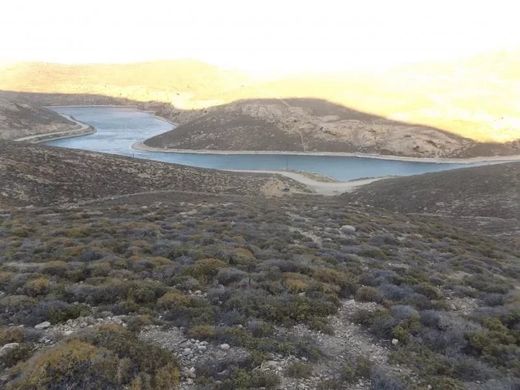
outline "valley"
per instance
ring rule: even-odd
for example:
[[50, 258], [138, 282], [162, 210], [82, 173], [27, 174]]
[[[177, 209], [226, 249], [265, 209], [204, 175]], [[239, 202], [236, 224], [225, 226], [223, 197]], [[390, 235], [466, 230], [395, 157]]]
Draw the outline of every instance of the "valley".
[[0, 119], [0, 387], [8, 389], [44, 388], [168, 389], [395, 389], [512, 389], [520, 383], [519, 307], [520, 243], [519, 166], [515, 142], [485, 143], [432, 127], [391, 120], [319, 99], [253, 99], [199, 109], [180, 109], [168, 103], [91, 94], [87, 88], [81, 93], [1, 92]]

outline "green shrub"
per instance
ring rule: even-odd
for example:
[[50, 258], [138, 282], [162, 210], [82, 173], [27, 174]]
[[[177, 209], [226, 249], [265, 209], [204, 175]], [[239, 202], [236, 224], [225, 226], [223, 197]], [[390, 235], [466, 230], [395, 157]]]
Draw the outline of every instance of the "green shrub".
[[188, 330], [187, 335], [188, 333], [188, 337], [201, 340], [206, 340], [214, 338], [216, 334], [215, 327], [211, 325], [196, 325]]
[[48, 278], [44, 277], [45, 276], [41, 276], [34, 279], [27, 281], [24, 286], [24, 291], [27, 295], [35, 297], [39, 295], [45, 295], [49, 290], [50, 283]]
[[287, 375], [294, 378], [308, 378], [312, 375], [313, 369], [312, 365], [308, 363], [300, 362], [294, 362], [287, 367], [286, 372]]
[[24, 339], [24, 332], [23, 328], [17, 327], [3, 327], [1, 328], [0, 329], [0, 345], [17, 342], [15, 343], [21, 343]]
[[12, 367], [18, 363], [27, 359], [33, 354], [33, 348], [31, 344], [23, 343], [8, 351], [2, 354], [0, 358], [0, 366], [8, 367]]
[[379, 292], [376, 288], [368, 286], [362, 286], [357, 290], [355, 295], [355, 299], [362, 302], [380, 302], [381, 300], [381, 296]]
[[227, 267], [227, 263], [217, 259], [211, 258], [207, 258], [196, 261], [195, 264], [187, 269], [187, 273], [197, 279], [204, 283], [210, 282], [217, 274], [221, 268]]
[[371, 361], [367, 358], [362, 356], [356, 356], [358, 357], [347, 359], [346, 363], [342, 367], [340, 373], [340, 379], [344, 382], [348, 383], [352, 383], [362, 378], [369, 378], [370, 376], [373, 365]]
[[101, 388], [105, 389], [128, 387], [142, 389], [170, 389], [177, 386], [179, 382], [179, 366], [171, 354], [155, 346], [146, 344], [138, 340], [136, 336], [119, 326], [113, 325], [106, 325], [94, 329], [38, 353], [22, 364], [17, 366], [15, 370], [15, 378], [7, 384], [7, 389], [56, 388]]
[[177, 290], [167, 292], [157, 300], [157, 304], [160, 308], [165, 309], [170, 309], [175, 308], [179, 306], [189, 306], [191, 301], [190, 297]]
[[63, 276], [67, 271], [67, 263], [63, 261], [59, 261], [55, 260], [57, 261], [51, 261], [44, 264], [43, 265], [41, 269], [41, 272], [46, 274], [59, 276]]

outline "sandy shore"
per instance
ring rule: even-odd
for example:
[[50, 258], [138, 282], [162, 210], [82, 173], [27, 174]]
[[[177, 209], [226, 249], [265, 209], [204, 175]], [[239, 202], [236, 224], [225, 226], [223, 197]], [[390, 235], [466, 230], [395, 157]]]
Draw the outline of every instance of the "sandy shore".
[[382, 179], [390, 178], [392, 176], [354, 180], [345, 182], [333, 181], [322, 181], [316, 180], [304, 174], [295, 172], [285, 171], [252, 170], [225, 170], [232, 172], [251, 173], [274, 174], [282, 175], [305, 185], [315, 194], [329, 196], [339, 195], [343, 193], [351, 192], [359, 187]]
[[234, 151], [212, 150], [173, 149], [151, 147], [141, 142], [137, 142], [132, 145], [133, 149], [144, 151], [170, 153], [201, 154], [228, 155], [284, 155], [307, 156], [321, 156], [369, 158], [375, 159], [414, 162], [441, 163], [454, 163], [461, 164], [484, 163], [492, 163], [520, 161], [520, 155], [504, 156], [486, 156], [467, 158], [416, 157], [412, 157], [391, 155], [382, 155], [363, 153], [331, 152], [305, 152], [283, 151], [250, 151], [244, 150]]

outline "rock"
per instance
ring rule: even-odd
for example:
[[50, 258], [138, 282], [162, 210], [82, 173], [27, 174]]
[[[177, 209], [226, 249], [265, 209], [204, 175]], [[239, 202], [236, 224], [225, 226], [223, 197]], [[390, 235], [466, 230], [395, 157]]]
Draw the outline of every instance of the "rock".
[[220, 347], [220, 349], [224, 350], [228, 350], [230, 349], [230, 345], [225, 343], [223, 344], [222, 344], [218, 347]]
[[10, 351], [18, 347], [19, 345], [19, 343], [13, 342], [14, 343], [10, 343], [3, 345], [0, 349], [0, 357], [4, 356], [5, 355]]
[[268, 361], [263, 364], [263, 368], [267, 369], [271, 369], [274, 370], [278, 368], [278, 363], [275, 361], [271, 361], [273, 360], [269, 361]]
[[344, 225], [340, 227], [340, 231], [344, 234], [351, 234], [356, 232], [356, 228], [354, 226], [350, 225]]
[[51, 323], [49, 321], [45, 321], [43, 322], [38, 324], [33, 327], [36, 329], [46, 329], [51, 326]]
[[192, 350], [189, 348], [184, 348], [183, 353], [183, 355], [187, 355], [191, 354]]
[[392, 345], [394, 345], [394, 346], [398, 344], [399, 342], [399, 340], [395, 338], [394, 337], [391, 341]]

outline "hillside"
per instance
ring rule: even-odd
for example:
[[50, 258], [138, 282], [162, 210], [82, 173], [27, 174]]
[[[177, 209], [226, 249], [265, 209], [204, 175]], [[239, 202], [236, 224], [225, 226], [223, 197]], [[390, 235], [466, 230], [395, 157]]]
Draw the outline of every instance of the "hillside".
[[96, 65], [63, 65], [39, 63], [26, 63], [0, 69], [0, 89], [29, 92], [101, 95], [138, 101], [155, 101], [174, 105], [178, 109], [206, 108], [245, 99], [274, 98], [313, 98], [327, 100], [357, 110], [403, 122], [420, 124], [445, 130], [458, 136], [482, 142], [509, 142], [519, 139], [520, 112], [516, 103], [520, 98], [518, 72], [520, 61], [520, 51], [492, 52], [456, 62], [418, 64], [377, 72], [351, 72], [325, 75], [311, 74], [281, 78], [261, 79], [195, 61], [170, 61], [130, 64]]
[[40, 106], [19, 100], [14, 100], [5, 96], [0, 91], [0, 140], [8, 140], [16, 139], [37, 134], [42, 134], [66, 131], [73, 129], [78, 126], [72, 122], [55, 113]]
[[[518, 282], [520, 274], [518, 253], [491, 237], [453, 226], [452, 222], [379, 210], [358, 204], [346, 204], [343, 198], [296, 195], [274, 198], [238, 195], [242, 193], [151, 192], [84, 203], [20, 209], [5, 207], [0, 214], [0, 387], [10, 390], [30, 387], [55, 388], [54, 384], [69, 388], [90, 387], [116, 389], [131, 387], [155, 389], [211, 389], [257, 388], [299, 390], [362, 389], [512, 389], [520, 384], [520, 346], [518, 342]], [[240, 183], [252, 190], [248, 177], [197, 170], [199, 183], [190, 182], [195, 170], [83, 153], [9, 144], [0, 151], [10, 170], [18, 166], [27, 174], [2, 177], [1, 182], [27, 193], [24, 204], [81, 199], [139, 190], [166, 188], [206, 191]], [[100, 182], [93, 195], [88, 185]], [[7, 196], [18, 202], [17, 194], [10, 191]]]
[[225, 105], [181, 114], [173, 119], [181, 123], [178, 127], [171, 131], [152, 138], [145, 141], [145, 145], [160, 148], [226, 150], [260, 150], [313, 152], [317, 151], [340, 152], [360, 152], [425, 157], [449, 157], [462, 155], [467, 148], [475, 145], [472, 141], [455, 136], [437, 129], [395, 121], [350, 109], [327, 101], [315, 99], [258, 99], [240, 101]]
[[78, 151], [11, 142], [0, 142], [0, 207], [33, 205], [40, 206], [63, 203], [70, 203], [146, 191], [171, 191], [208, 193], [255, 194], [259, 193], [276, 194], [285, 190], [305, 191], [305, 188], [289, 179], [276, 175], [257, 175], [235, 174], [218, 171], [200, 169], [163, 163]]
[[347, 201], [402, 213], [429, 215], [465, 228], [506, 239], [508, 245], [515, 245], [520, 249], [520, 169], [520, 163], [499, 164], [453, 170], [442, 172], [378, 181], [359, 188], [351, 194], [341, 196]]
[[516, 218], [520, 219], [520, 163], [515, 162], [460, 169], [414, 176], [396, 178], [378, 181], [358, 189], [354, 194], [344, 195], [349, 198], [354, 198], [364, 203], [398, 212], [415, 213], [442, 213], [447, 215]]
[[247, 77], [237, 72], [228, 71], [202, 62], [189, 60], [178, 60], [125, 64], [81, 65], [67, 65], [44, 63], [27, 63], [17, 64], [0, 69], [0, 89], [18, 92], [26, 92], [99, 95], [116, 98], [126, 98], [137, 101], [157, 101], [172, 104], [179, 107], [198, 107], [219, 104], [223, 93], [240, 88], [247, 82]]

